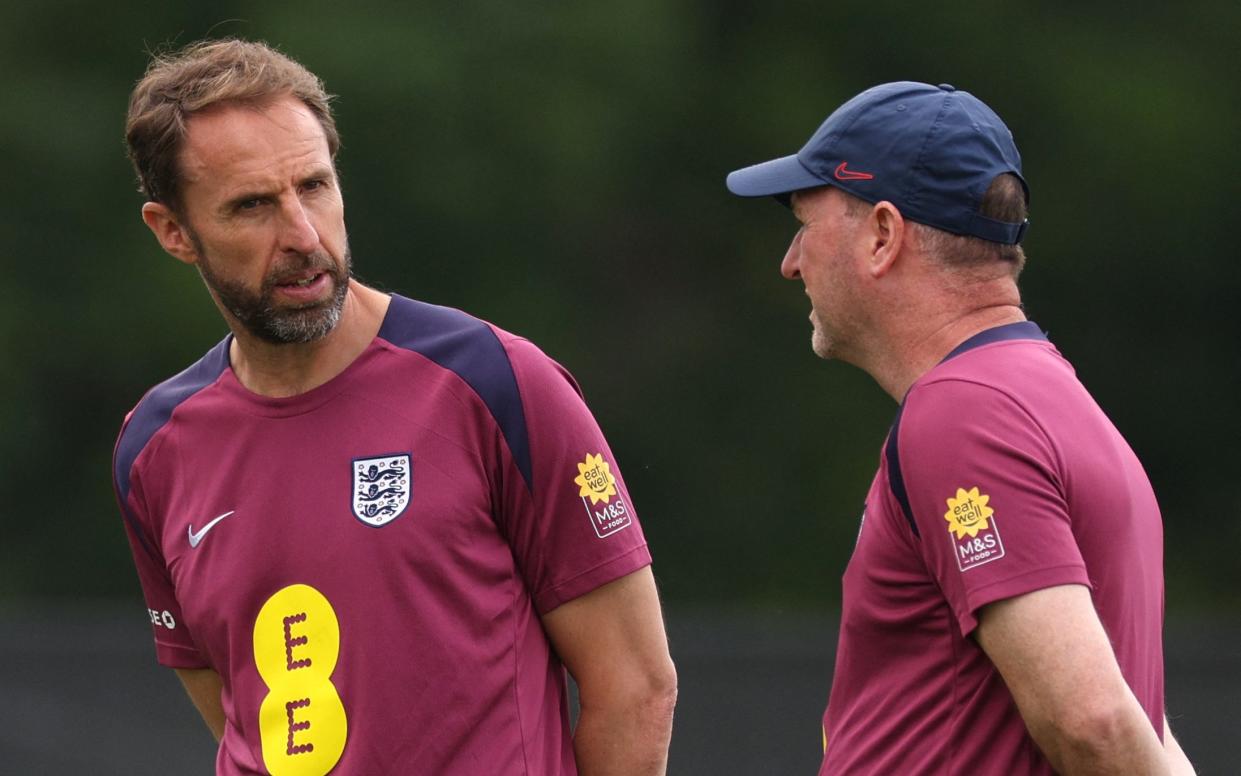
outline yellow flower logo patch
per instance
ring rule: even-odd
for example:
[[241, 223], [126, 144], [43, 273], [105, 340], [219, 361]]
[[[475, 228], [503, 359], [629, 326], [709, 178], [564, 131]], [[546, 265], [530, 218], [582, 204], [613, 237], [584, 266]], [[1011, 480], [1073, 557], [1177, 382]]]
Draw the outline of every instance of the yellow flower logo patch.
[[589, 498], [592, 505], [602, 502], [607, 503], [617, 494], [615, 477], [611, 474], [609, 464], [603, 459], [601, 454], [587, 454], [585, 461], [577, 464], [579, 474], [573, 481], [580, 486], [579, 496], [584, 499]]
[[609, 463], [603, 458], [601, 453], [587, 454], [583, 462], [577, 463], [578, 475], [573, 482], [579, 486], [579, 496], [598, 539], [604, 539], [632, 524], [631, 510], [624, 495], [619, 493], [616, 478], [612, 473]]
[[974, 487], [967, 491], [961, 488], [957, 489], [955, 498], [950, 498], [946, 501], [948, 509], [943, 518], [948, 522], [948, 529], [960, 540], [968, 534], [972, 538], [977, 536], [979, 532], [987, 530], [994, 512], [988, 505], [990, 497], [980, 493], [979, 487]]

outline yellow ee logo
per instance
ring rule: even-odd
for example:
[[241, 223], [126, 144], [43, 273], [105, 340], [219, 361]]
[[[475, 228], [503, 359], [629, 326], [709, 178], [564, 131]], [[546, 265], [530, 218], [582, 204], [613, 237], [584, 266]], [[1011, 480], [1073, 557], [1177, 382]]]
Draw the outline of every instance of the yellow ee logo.
[[260, 705], [259, 723], [264, 764], [273, 776], [324, 776], [339, 762], [347, 736], [347, 719], [343, 704], [330, 678], [339, 657], [341, 634], [337, 617], [329, 601], [316, 589], [303, 583], [284, 587], [270, 597], [260, 610], [255, 622], [253, 640], [255, 664], [269, 691]]
[[617, 495], [614, 477], [611, 473], [609, 464], [603, 459], [601, 454], [587, 454], [585, 461], [577, 464], [578, 476], [573, 480], [580, 488], [579, 497], [584, 498], [589, 497], [592, 505], [597, 504], [601, 501], [609, 502], [612, 497]]
[[988, 529], [990, 519], [995, 512], [988, 506], [989, 495], [981, 494], [978, 487], [974, 487], [967, 491], [958, 487], [955, 498], [946, 499], [948, 510], [944, 515], [950, 531], [960, 540], [967, 534], [972, 537], [977, 537], [979, 531]]

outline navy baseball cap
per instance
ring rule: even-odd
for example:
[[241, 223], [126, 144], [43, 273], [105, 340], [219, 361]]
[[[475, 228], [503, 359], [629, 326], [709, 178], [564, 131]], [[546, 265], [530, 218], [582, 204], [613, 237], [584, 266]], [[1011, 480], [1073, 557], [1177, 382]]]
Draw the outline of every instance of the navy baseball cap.
[[792, 192], [829, 184], [868, 202], [891, 201], [908, 219], [960, 235], [968, 235], [1003, 244], [1020, 243], [1029, 222], [1011, 223], [988, 218], [978, 212], [980, 201], [995, 177], [1006, 172], [1016, 175], [1029, 199], [1028, 187], [1021, 173], [1021, 158], [1008, 128], [995, 112], [973, 95], [945, 83], [938, 86], [906, 81], [881, 84], [860, 93], [834, 111], [797, 154], [736, 170], [727, 176], [727, 189], [743, 197], [774, 196], [787, 205]]

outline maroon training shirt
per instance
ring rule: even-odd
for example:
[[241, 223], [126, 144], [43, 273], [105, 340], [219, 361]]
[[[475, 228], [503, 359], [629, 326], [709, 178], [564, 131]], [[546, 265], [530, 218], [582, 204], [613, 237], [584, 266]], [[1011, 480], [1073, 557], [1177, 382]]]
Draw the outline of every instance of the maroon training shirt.
[[1164, 725], [1162, 522], [1152, 487], [1134, 453], [1076, 378], [1073, 370], [1032, 322], [1022, 322], [981, 332], [913, 384], [899, 411], [867, 500], [857, 545], [844, 576], [841, 633], [830, 699], [824, 719], [827, 746], [820, 774], [956, 774], [1010, 776], [1053, 773], [1028, 734], [1005, 683], [972, 637], [980, 606], [1062, 583], [1087, 585], [1126, 679], [1160, 736]]
[[455, 774], [574, 775], [564, 672], [541, 627], [540, 614], [650, 563], [650, 556], [615, 460], [570, 375], [530, 343], [457, 311], [394, 296], [379, 335], [345, 372], [303, 395], [277, 399], [254, 395], [240, 384], [228, 364], [228, 338], [184, 372], [150, 391], [127, 419], [116, 449], [116, 485], [162, 665], [212, 668], [223, 677], [226, 727], [216, 763], [217, 774]]

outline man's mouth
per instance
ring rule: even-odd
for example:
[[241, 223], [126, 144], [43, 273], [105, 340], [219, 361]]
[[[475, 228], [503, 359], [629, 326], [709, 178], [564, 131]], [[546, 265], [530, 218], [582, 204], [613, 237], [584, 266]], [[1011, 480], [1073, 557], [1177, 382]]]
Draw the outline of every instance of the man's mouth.
[[324, 273], [315, 273], [299, 280], [285, 282], [280, 284], [281, 285], [300, 287], [307, 287], [317, 279], [317, 278]]
[[332, 275], [328, 270], [308, 270], [279, 278], [273, 286], [281, 295], [303, 304], [318, 300], [328, 289]]

